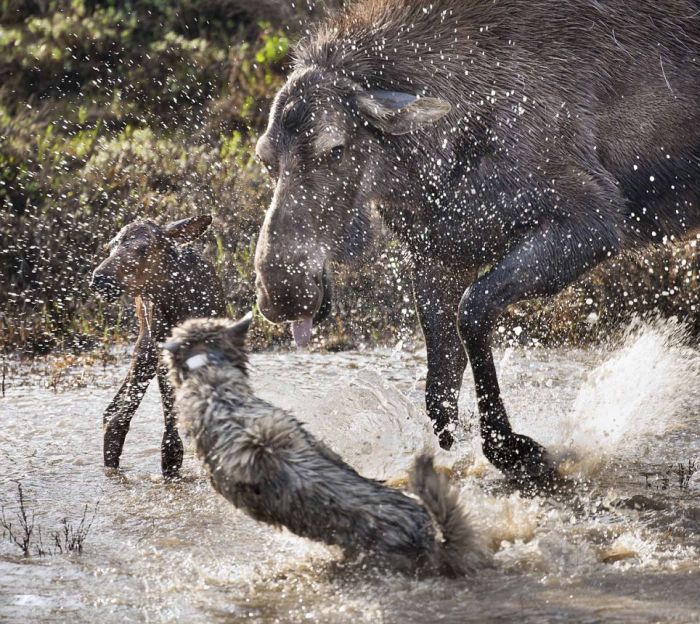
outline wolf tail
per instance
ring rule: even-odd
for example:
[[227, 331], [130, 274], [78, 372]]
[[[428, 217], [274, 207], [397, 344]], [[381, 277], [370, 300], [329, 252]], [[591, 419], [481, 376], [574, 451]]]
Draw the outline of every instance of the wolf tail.
[[416, 459], [410, 477], [410, 488], [420, 499], [429, 512], [442, 535], [442, 539], [438, 538], [436, 545], [436, 566], [441, 573], [453, 576], [460, 576], [473, 573], [477, 570], [489, 565], [490, 557], [472, 527], [466, 511], [460, 503], [458, 491], [449, 484], [447, 476], [435, 470], [432, 455], [424, 454]]

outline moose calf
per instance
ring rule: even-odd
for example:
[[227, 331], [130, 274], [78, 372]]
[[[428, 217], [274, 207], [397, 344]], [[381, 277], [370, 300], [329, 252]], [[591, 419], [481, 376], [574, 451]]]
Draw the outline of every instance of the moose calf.
[[173, 392], [159, 357], [158, 344], [169, 335], [173, 327], [190, 318], [225, 316], [225, 302], [222, 285], [211, 264], [192, 248], [182, 246], [200, 237], [212, 222], [210, 215], [192, 217], [161, 226], [149, 220], [138, 220], [124, 227], [108, 244], [110, 255], [93, 272], [90, 286], [107, 300], [114, 300], [122, 294], [132, 295], [139, 324], [139, 332], [128, 373], [118, 392], [104, 413], [104, 463], [106, 467], [117, 468], [132, 417], [139, 405], [150, 381], [157, 375], [163, 406], [165, 426], [161, 449], [162, 474], [167, 478], [177, 477], [182, 463], [183, 448], [173, 413]]

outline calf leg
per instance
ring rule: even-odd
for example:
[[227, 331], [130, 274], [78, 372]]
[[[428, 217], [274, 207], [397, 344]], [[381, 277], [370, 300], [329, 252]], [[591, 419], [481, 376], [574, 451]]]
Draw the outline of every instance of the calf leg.
[[126, 378], [116, 395], [105, 411], [103, 418], [104, 436], [103, 443], [104, 463], [105, 467], [118, 468], [126, 436], [134, 413], [138, 407], [151, 380], [155, 376], [157, 358], [155, 352], [149, 344], [139, 341], [136, 348], [136, 354]]
[[161, 448], [161, 464], [163, 476], [167, 478], [176, 478], [179, 474], [179, 470], [182, 464], [183, 458], [183, 445], [177, 429], [177, 424], [175, 415], [173, 411], [174, 397], [172, 387], [167, 377], [167, 370], [162, 366], [158, 368], [158, 381], [163, 407], [165, 427]]
[[596, 221], [589, 223], [568, 219], [561, 222], [548, 224], [518, 243], [488, 274], [477, 281], [464, 293], [459, 310], [459, 329], [465, 344], [473, 372], [480, 417], [482, 444], [485, 455], [493, 465], [517, 481], [549, 484], [555, 475], [544, 448], [531, 439], [513, 432], [502, 400], [490, 345], [491, 332], [499, 316], [508, 305], [529, 297], [555, 294], [590, 268], [617, 251], [619, 247], [619, 238], [613, 226]]
[[457, 274], [452, 270], [433, 264], [421, 267], [415, 271], [413, 278], [414, 295], [419, 318], [426, 343], [427, 357], [427, 372], [425, 396], [427, 412], [432, 421], [434, 430], [442, 448], [449, 449], [455, 440], [449, 426], [456, 422], [458, 414], [458, 397], [467, 360], [466, 353], [459, 336], [457, 324], [457, 311], [460, 299], [466, 286], [473, 278], [473, 274]]

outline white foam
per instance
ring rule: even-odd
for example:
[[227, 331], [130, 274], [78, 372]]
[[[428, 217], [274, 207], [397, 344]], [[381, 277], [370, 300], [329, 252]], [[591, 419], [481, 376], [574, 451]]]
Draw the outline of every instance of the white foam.
[[698, 389], [700, 385], [700, 352], [687, 346], [686, 333], [680, 324], [668, 321], [649, 324], [635, 323], [626, 331], [622, 345], [587, 375], [570, 410], [557, 430], [558, 434], [552, 442], [551, 450], [562, 455], [572, 455], [576, 458], [575, 472], [594, 473], [609, 459], [634, 449], [637, 455], [647, 454], [652, 448], [648, 443], [653, 439], [683, 425], [690, 407], [698, 404]]

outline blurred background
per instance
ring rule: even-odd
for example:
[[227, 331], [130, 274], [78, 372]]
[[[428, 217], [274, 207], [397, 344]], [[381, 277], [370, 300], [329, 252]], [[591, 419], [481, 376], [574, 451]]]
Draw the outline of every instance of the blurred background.
[[[0, 5], [0, 347], [6, 353], [39, 354], [59, 349], [79, 351], [130, 339], [136, 327], [128, 299], [105, 305], [88, 290], [89, 274], [105, 255], [102, 246], [124, 225], [140, 216], [163, 222], [205, 212], [214, 215], [214, 224], [198, 245], [213, 262], [224, 281], [231, 315], [244, 314], [254, 303], [253, 257], [257, 232], [272, 194], [268, 179], [254, 158], [254, 143], [265, 127], [268, 106], [290, 63], [290, 50], [316, 19], [342, 1], [240, 0], [1, 0]], [[608, 336], [635, 315], [676, 316], [700, 332], [700, 259], [697, 239], [685, 245], [667, 245], [644, 254], [618, 258], [594, 271], [552, 300], [531, 302], [511, 308], [498, 331], [505, 341], [583, 344]], [[400, 247], [376, 220], [376, 236], [363, 264], [337, 268], [334, 314], [321, 329], [318, 343], [330, 350], [366, 344], [390, 344], [420, 336]], [[289, 341], [284, 329], [259, 322], [253, 339], [257, 349]]]

